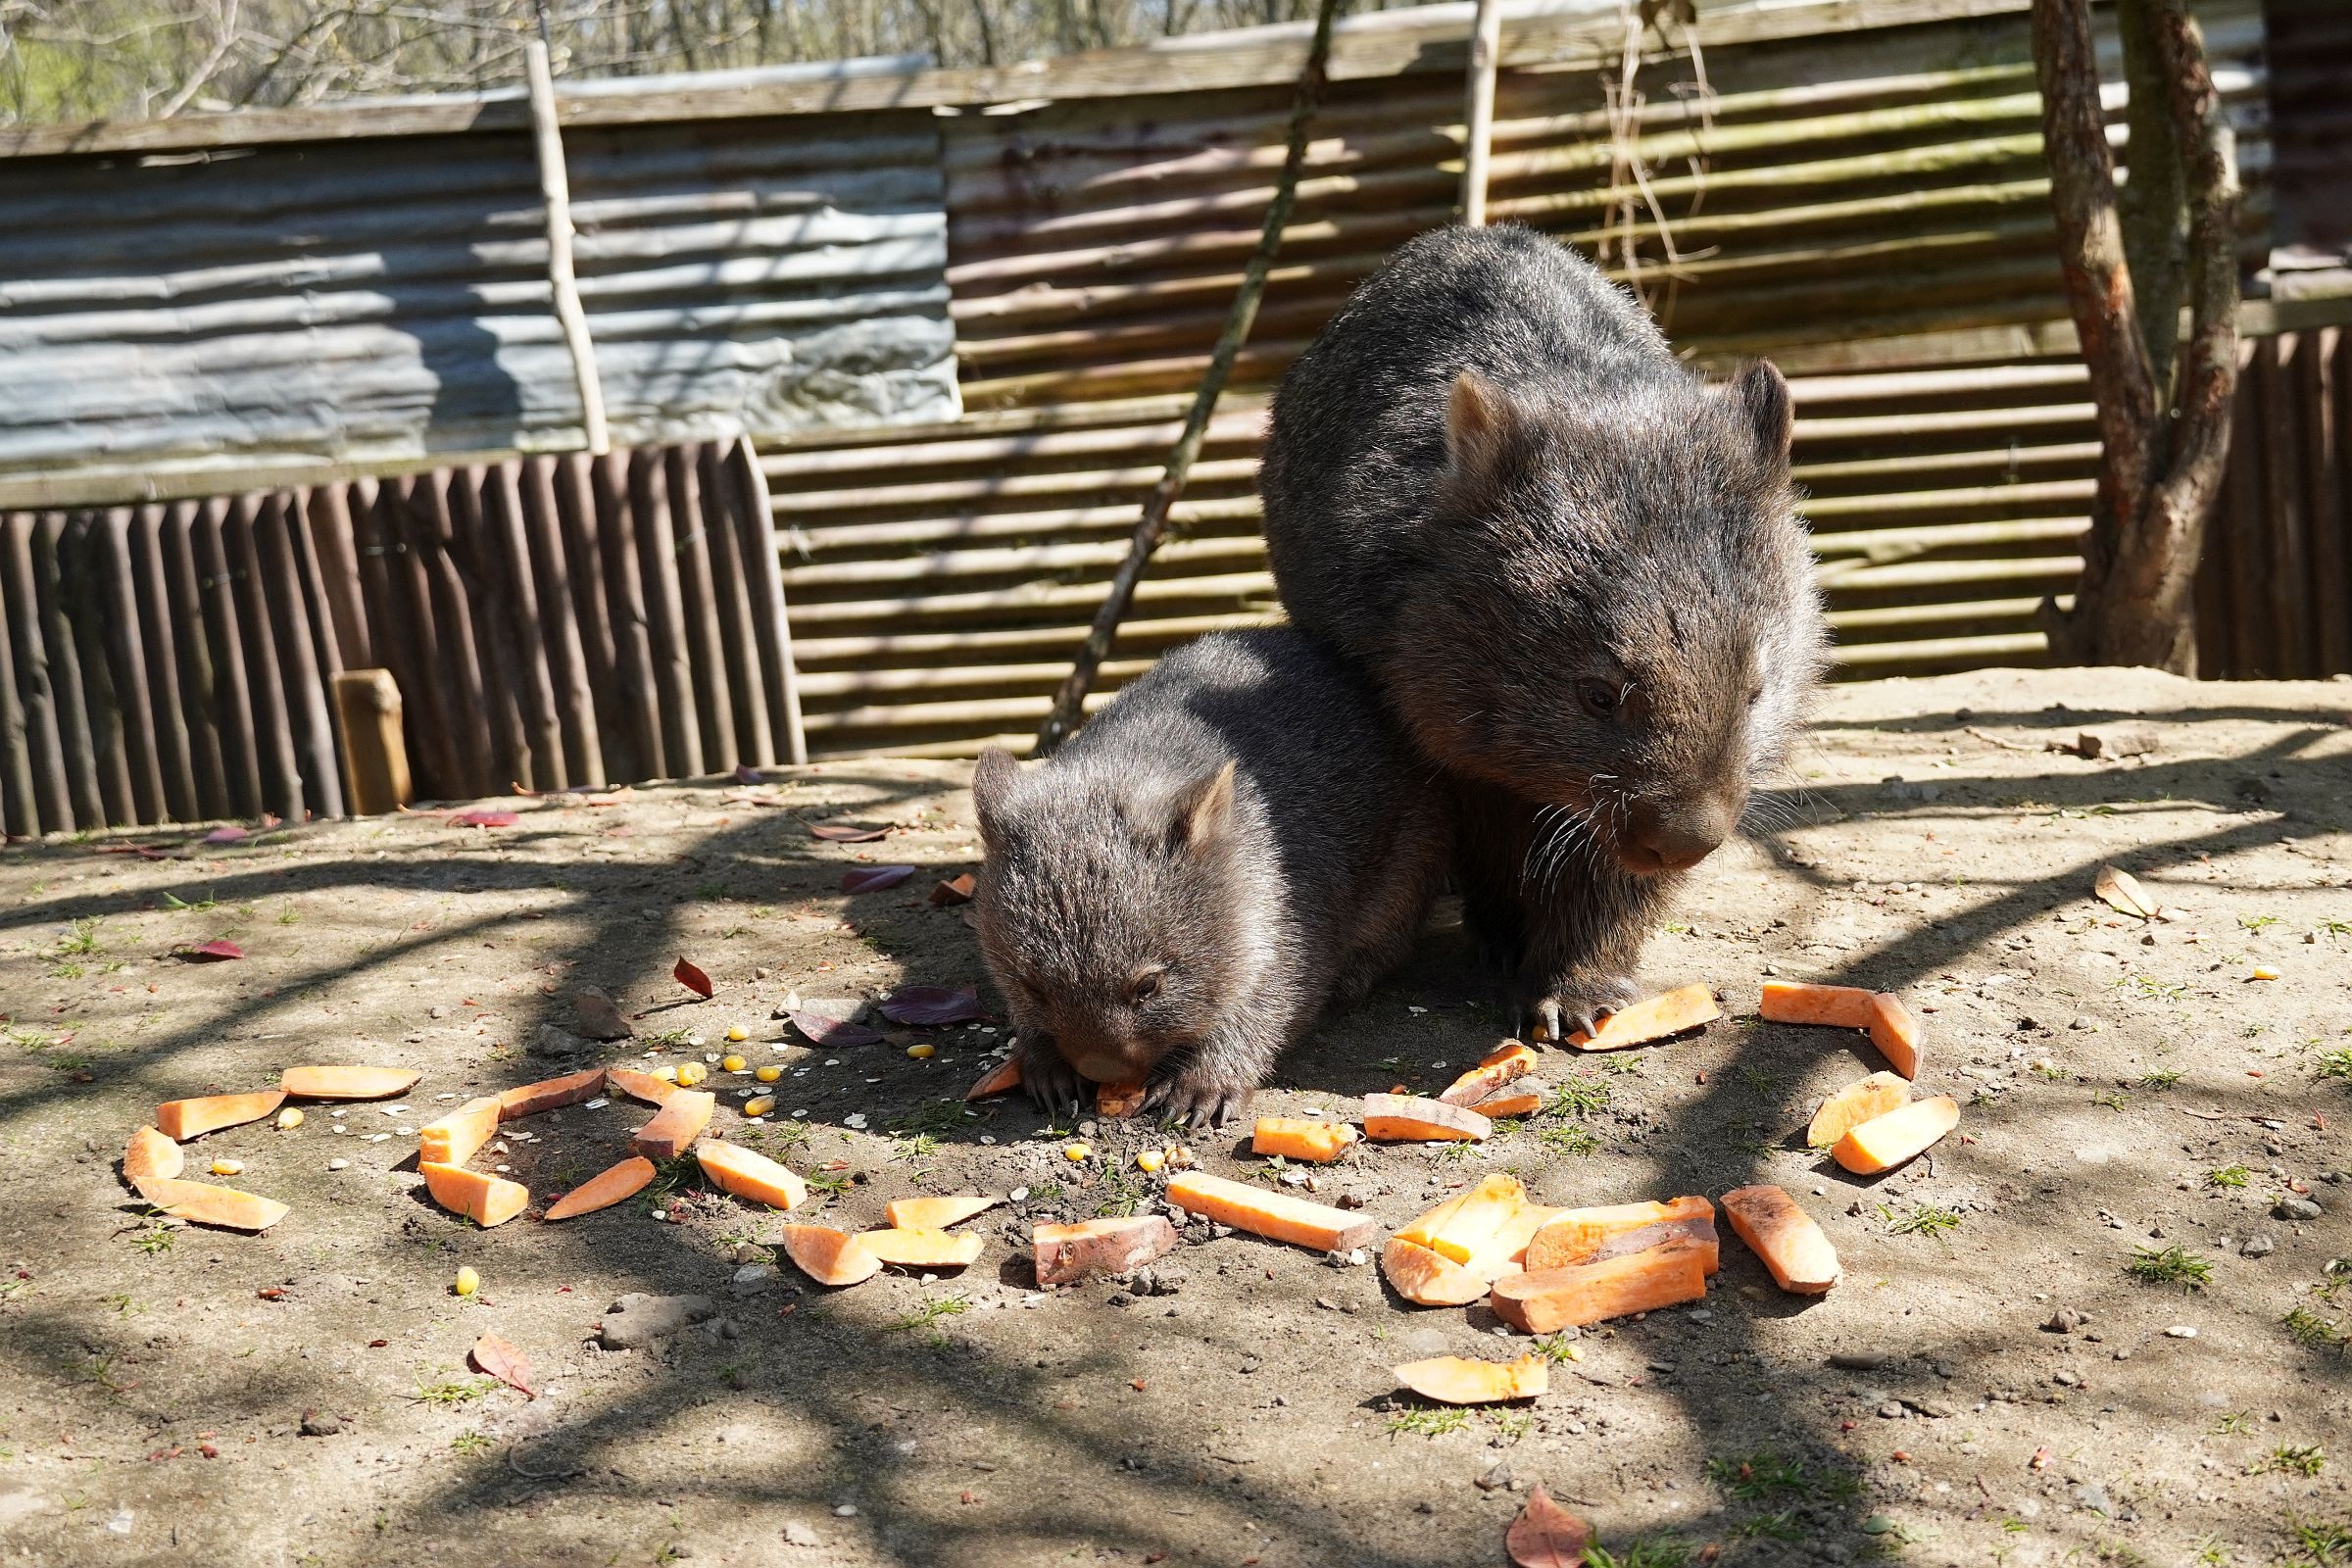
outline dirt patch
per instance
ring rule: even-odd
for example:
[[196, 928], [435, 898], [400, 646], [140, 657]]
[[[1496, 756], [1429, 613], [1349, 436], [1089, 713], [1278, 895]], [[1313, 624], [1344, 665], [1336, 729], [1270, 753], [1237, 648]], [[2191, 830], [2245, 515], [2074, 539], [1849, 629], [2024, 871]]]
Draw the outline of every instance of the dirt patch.
[[[1152, 1202], [1131, 1154], [1163, 1136], [1137, 1124], [1050, 1129], [1025, 1105], [958, 1100], [1003, 1039], [988, 1026], [888, 1031], [883, 1044], [816, 1049], [775, 1014], [785, 1001], [868, 998], [905, 981], [986, 986], [961, 909], [924, 899], [978, 853], [956, 765], [845, 762], [770, 781], [764, 808], [724, 783], [635, 791], [612, 808], [525, 799], [510, 827], [419, 814], [119, 855], [124, 838], [18, 846], [0, 858], [9, 1035], [0, 1048], [0, 1155], [17, 1191], [0, 1230], [0, 1562], [1260, 1564], [1265, 1568], [1501, 1563], [1503, 1527], [1538, 1479], [1643, 1560], [1982, 1562], [2324, 1560], [2296, 1529], [2352, 1531], [2347, 1413], [2352, 1209], [2352, 685], [2193, 685], [2142, 673], [1991, 673], [1838, 689], [1766, 837], [1722, 853], [1648, 952], [1648, 982], [1712, 981], [1734, 1015], [1691, 1042], [1544, 1068], [1585, 1102], [1473, 1149], [1365, 1148], [1317, 1178], [1393, 1227], [1488, 1170], [1513, 1169], [1552, 1204], [1784, 1184], [1822, 1220], [1848, 1271], [1826, 1299], [1784, 1298], [1736, 1242], [1707, 1302], [1585, 1335], [1533, 1407], [1448, 1418], [1395, 1396], [1394, 1362], [1506, 1348], [1487, 1311], [1408, 1309], [1376, 1274], [1241, 1235], [1180, 1247], [1142, 1291], [1104, 1283], [1041, 1296], [1016, 1249], [1030, 1224]], [[667, 1062], [709, 1059], [740, 1024], [751, 1064], [785, 1068], [760, 1147], [834, 1187], [812, 1210], [862, 1227], [901, 1195], [1027, 1191], [974, 1222], [991, 1248], [961, 1278], [885, 1277], [828, 1296], [773, 1255], [776, 1215], [664, 1187], [587, 1219], [475, 1232], [423, 1199], [407, 1133], [464, 1098], [645, 1049], [561, 1050], [574, 986], [607, 989]], [[295, 1131], [249, 1125], [201, 1142], [295, 1212], [263, 1238], [157, 1226], [116, 1178], [121, 1145], [160, 1099], [269, 1083], [285, 1064], [341, 1060], [421, 1068], [405, 1107], [314, 1105]], [[1798, 1147], [1819, 1099], [1879, 1065], [1859, 1037], [1756, 1022], [1758, 983], [1772, 974], [1901, 990], [1929, 1026], [1922, 1090], [1960, 1096], [1965, 1136], [1886, 1179], [1857, 1181]], [[1498, 1025], [1460, 932], [1442, 926], [1367, 1006], [1317, 1031], [1258, 1108], [1338, 1110], [1394, 1083], [1434, 1090], [1494, 1044]], [[620, 1158], [643, 1105], [553, 1111], [493, 1155], [543, 1199]], [[706, 1297], [710, 1314], [627, 1351], [595, 1347], [605, 1308], [626, 1294]], [[2125, 713], [2147, 713], [2153, 751], [2093, 761], [2043, 747]], [[2093, 873], [2113, 860], [2177, 908], [2146, 926], [2091, 900]], [[487, 1383], [465, 1364], [483, 1332], [524, 1350], [541, 1398]], [[2201, 1290], [2132, 1278], [2134, 1250], [2179, 1248], [2211, 1275]], [[845, 870], [895, 861], [921, 868], [896, 887], [844, 897]], [[1207, 1169], [1247, 1178], [1257, 1164], [1234, 1139], [1194, 1141]], [[876, 844], [818, 842], [803, 821], [898, 823]], [[166, 955], [219, 937], [248, 956], [196, 965]], [[712, 1070], [730, 1137], [750, 1079]], [[703, 1003], [669, 977], [683, 955], [716, 982]]]

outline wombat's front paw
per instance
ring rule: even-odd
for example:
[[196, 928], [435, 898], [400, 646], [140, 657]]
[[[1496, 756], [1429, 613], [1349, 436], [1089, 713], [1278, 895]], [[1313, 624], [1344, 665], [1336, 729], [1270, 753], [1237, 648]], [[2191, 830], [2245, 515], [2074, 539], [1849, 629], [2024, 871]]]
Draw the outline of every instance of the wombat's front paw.
[[1049, 1038], [1024, 1035], [1015, 1053], [1020, 1063], [1022, 1087], [1030, 1100], [1049, 1116], [1080, 1109], [1083, 1082]]
[[1156, 1110], [1190, 1128], [1216, 1128], [1246, 1112], [1256, 1088], [1254, 1080], [1195, 1066], [1152, 1085], [1146, 1101], [1146, 1110]]
[[1564, 977], [1546, 993], [1525, 1001], [1519, 1009], [1519, 1025], [1532, 1039], [1558, 1043], [1574, 1034], [1592, 1032], [1606, 1016], [1634, 1001], [1639, 993], [1630, 977], [1619, 975], [1578, 975]]

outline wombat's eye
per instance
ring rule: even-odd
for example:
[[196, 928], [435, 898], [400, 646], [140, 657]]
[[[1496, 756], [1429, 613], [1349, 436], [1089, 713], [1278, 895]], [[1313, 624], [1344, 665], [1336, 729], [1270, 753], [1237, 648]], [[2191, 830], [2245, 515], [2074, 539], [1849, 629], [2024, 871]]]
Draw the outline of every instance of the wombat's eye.
[[1619, 688], [1608, 682], [1594, 678], [1588, 678], [1579, 682], [1579, 695], [1588, 711], [1596, 717], [1611, 717], [1619, 707], [1621, 696]]
[[1128, 999], [1130, 1003], [1140, 1004], [1148, 1002], [1159, 995], [1164, 984], [1164, 970], [1159, 968], [1150, 968], [1140, 972], [1130, 980], [1128, 987]]

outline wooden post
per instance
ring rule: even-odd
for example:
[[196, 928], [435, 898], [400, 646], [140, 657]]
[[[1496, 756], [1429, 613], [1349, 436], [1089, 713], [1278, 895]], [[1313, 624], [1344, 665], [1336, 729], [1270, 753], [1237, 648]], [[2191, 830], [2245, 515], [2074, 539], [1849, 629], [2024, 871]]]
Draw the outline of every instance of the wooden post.
[[348, 808], [355, 815], [388, 814], [413, 800], [413, 788], [403, 734], [401, 694], [391, 672], [380, 668], [339, 671], [333, 678], [334, 699], [341, 722], [343, 764], [348, 786]]
[[612, 449], [594, 348], [575, 279], [567, 173], [559, 125], [549, 52], [545, 41], [533, 39], [526, 42], [526, 70], [549, 249], [548, 270], [555, 309], [572, 360], [579, 393], [587, 451], [602, 456]]
[[1460, 199], [1461, 220], [1465, 225], [1478, 226], [1486, 222], [1487, 191], [1499, 49], [1500, 0], [1478, 0], [1470, 42], [1466, 96], [1464, 158]]

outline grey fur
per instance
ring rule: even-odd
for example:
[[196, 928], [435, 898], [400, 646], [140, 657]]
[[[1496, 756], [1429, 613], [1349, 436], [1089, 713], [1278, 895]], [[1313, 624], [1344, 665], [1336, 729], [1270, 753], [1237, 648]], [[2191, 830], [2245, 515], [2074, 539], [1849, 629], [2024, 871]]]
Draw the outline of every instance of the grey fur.
[[[1073, 1102], [1082, 1080], [1151, 1083], [1152, 1102], [1190, 1120], [1221, 1120], [1243, 1108], [1285, 1050], [1330, 1005], [1352, 1005], [1408, 952], [1444, 876], [1452, 842], [1449, 797], [1431, 766], [1411, 753], [1361, 675], [1312, 638], [1287, 628], [1212, 635], [1171, 654], [1122, 693], [1048, 762], [1025, 771], [1002, 750], [983, 755], [972, 784], [986, 854], [974, 904], [983, 956], [1012, 1013], [1028, 1092], [1049, 1106]], [[1129, 991], [1143, 973], [1158, 973], [1158, 994], [1138, 1004]]]
[[1291, 618], [1366, 667], [1419, 748], [1448, 771], [1463, 824], [1458, 870], [1469, 919], [1508, 969], [1521, 1013], [1554, 1038], [1628, 1000], [1641, 942], [1680, 873], [1738, 825], [1754, 780], [1782, 763], [1823, 663], [1824, 625], [1788, 465], [1789, 396], [1769, 364], [1712, 389], [1680, 365], [1639, 303], [1571, 252], [1522, 227], [1436, 230], [1407, 244], [1363, 284], [1290, 371], [1276, 397], [1260, 483], [1272, 564]]

